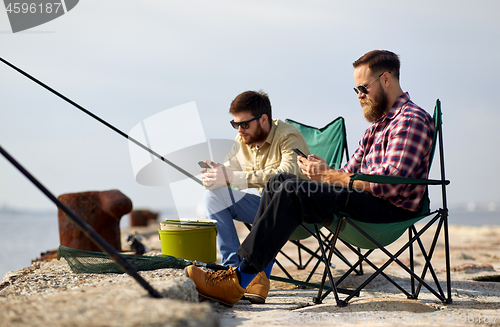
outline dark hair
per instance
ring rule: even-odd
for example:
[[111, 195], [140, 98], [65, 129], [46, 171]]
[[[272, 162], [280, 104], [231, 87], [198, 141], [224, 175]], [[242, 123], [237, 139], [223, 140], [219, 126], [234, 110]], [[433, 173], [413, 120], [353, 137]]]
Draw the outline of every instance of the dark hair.
[[270, 126], [272, 125], [272, 121], [271, 104], [269, 98], [267, 94], [261, 90], [257, 91], [246, 91], [238, 95], [232, 102], [230, 106], [229, 113], [233, 114], [241, 112], [250, 112], [254, 117], [263, 114], [267, 114]]
[[361, 57], [353, 63], [354, 68], [367, 64], [372, 73], [377, 74], [383, 70], [390, 71], [392, 76], [393, 76], [399, 80], [400, 63], [399, 56], [392, 52], [385, 50], [374, 50], [367, 53]]

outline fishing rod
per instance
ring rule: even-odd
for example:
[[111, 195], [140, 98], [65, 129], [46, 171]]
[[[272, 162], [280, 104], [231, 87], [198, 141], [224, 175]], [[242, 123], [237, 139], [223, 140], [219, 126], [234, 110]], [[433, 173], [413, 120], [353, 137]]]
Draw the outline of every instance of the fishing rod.
[[4, 59], [0, 57], [0, 61], [28, 78], [62, 99], [66, 101], [74, 106], [91, 117], [103, 124], [117, 133], [131, 141], [137, 145], [142, 148], [185, 175], [190, 178], [194, 181], [201, 185], [203, 185], [201, 181], [193, 175], [182, 168], [176, 165], [140, 142], [129, 136], [125, 133], [78, 104], [29, 74], [12, 64]]
[[9, 161], [24, 175], [60, 209], [65, 212], [68, 217], [77, 225], [88, 238], [94, 242], [101, 250], [109, 255], [124, 271], [138, 282], [141, 286], [147, 290], [152, 297], [157, 298], [163, 298], [163, 296], [157, 291], [145, 280], [140, 276], [135, 268], [128, 262], [101, 236], [88, 224], [74, 213], [73, 211], [66, 206], [57, 198], [30, 173], [0, 145], [0, 153]]

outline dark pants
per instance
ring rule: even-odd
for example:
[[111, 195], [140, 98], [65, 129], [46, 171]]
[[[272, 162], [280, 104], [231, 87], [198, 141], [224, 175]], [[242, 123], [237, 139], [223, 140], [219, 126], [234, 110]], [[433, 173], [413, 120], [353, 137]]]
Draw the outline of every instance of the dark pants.
[[269, 180], [263, 193], [261, 201], [250, 233], [241, 245], [237, 254], [259, 271], [268, 266], [298, 226], [303, 222], [329, 226], [333, 220], [333, 213], [344, 212], [356, 220], [368, 222], [392, 222], [405, 220], [415, 217], [415, 213], [400, 208], [393, 205], [388, 201], [374, 196], [369, 193], [355, 190], [350, 193], [346, 187], [302, 179], [293, 174], [285, 173], [280, 173]]

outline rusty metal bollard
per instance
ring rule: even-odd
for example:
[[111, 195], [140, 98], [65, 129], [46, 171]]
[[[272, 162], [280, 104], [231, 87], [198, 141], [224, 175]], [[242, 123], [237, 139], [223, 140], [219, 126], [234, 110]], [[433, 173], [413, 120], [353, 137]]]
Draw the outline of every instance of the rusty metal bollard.
[[[130, 199], [118, 190], [111, 190], [107, 191], [97, 191], [74, 193], [63, 194], [58, 197], [60, 201], [68, 207], [77, 215], [85, 221], [112, 246], [117, 250], [121, 252], [120, 221], [121, 217], [132, 210], [132, 203]], [[66, 215], [63, 211], [59, 209], [58, 214], [60, 244], [64, 246], [80, 250], [91, 251], [101, 251]]]
[[148, 211], [150, 210], [133, 210], [130, 214], [130, 225], [131, 227], [142, 226], [147, 226], [151, 222], [157, 222], [158, 217], [159, 213]]

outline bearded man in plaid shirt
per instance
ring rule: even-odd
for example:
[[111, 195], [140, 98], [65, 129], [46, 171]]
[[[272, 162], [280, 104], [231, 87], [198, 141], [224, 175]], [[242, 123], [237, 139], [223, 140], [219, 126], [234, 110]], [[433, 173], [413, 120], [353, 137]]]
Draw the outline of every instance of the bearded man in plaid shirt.
[[186, 267], [186, 274], [193, 279], [201, 295], [232, 306], [243, 296], [246, 287], [274, 258], [289, 237], [302, 222], [324, 225], [332, 224], [334, 213], [344, 212], [356, 220], [371, 222], [392, 222], [410, 219], [416, 216], [425, 188], [421, 185], [402, 185], [378, 184], [357, 180], [353, 182], [354, 191], [349, 191], [350, 176], [355, 173], [421, 178], [428, 178], [430, 153], [434, 129], [433, 120], [429, 114], [411, 101], [408, 93], [403, 92], [399, 83], [400, 57], [389, 51], [374, 50], [364, 55], [353, 63], [355, 88], [364, 116], [371, 124], [364, 134], [355, 153], [341, 170], [332, 170], [323, 159], [311, 153], [307, 158], [297, 157], [300, 170], [311, 179], [302, 179], [292, 174], [282, 173], [274, 176], [268, 181], [251, 231], [238, 250], [238, 254], [243, 260], [239, 267], [216, 273], [204, 271], [194, 266]]

